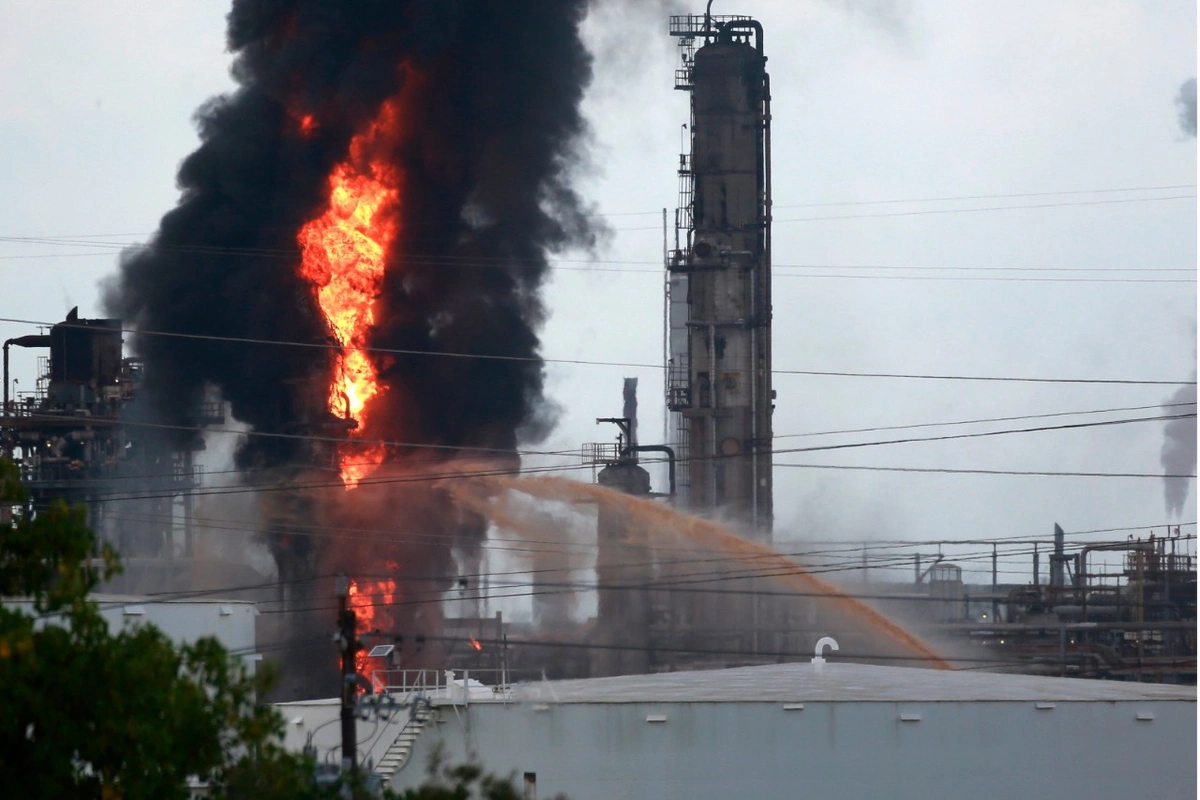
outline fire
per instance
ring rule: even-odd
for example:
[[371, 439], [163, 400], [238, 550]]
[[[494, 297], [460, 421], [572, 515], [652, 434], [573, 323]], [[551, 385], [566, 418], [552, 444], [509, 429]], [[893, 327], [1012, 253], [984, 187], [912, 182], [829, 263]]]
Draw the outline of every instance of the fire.
[[[360, 636], [380, 629], [383, 616], [382, 609], [396, 602], [398, 594], [396, 581], [389, 579], [366, 581], [351, 580], [348, 589], [348, 605], [356, 614], [356, 634]], [[370, 648], [369, 646], [357, 652], [355, 659], [357, 672], [366, 677], [373, 686], [382, 686], [385, 682], [376, 676], [376, 667], [366, 655]]]
[[[353, 138], [347, 160], [335, 166], [329, 177], [328, 207], [322, 215], [304, 225], [297, 236], [303, 257], [298, 274], [312, 285], [318, 303], [340, 348], [328, 397], [328, 408], [335, 416], [357, 423], [350, 437], [362, 436], [368, 404], [381, 390], [376, 367], [366, 350], [371, 330], [376, 321], [377, 301], [382, 291], [388, 253], [398, 234], [397, 212], [401, 174], [395, 166], [371, 155], [381, 144], [396, 137], [399, 124], [398, 103], [388, 101], [370, 127]], [[383, 459], [383, 446], [348, 443], [339, 452], [341, 479], [351, 489]]]
[[481, 643], [473, 636], [469, 636], [469, 642], [470, 646], [476, 651], [478, 652], [482, 651], [483, 647]]

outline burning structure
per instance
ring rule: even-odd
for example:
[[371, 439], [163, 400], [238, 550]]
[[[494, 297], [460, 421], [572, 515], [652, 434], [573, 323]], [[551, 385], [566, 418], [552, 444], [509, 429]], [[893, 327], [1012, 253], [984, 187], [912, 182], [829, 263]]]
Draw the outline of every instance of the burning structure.
[[[146, 246], [127, 252], [105, 298], [108, 310], [138, 330], [134, 346], [147, 367], [140, 396], [157, 423], [189, 440], [199, 426], [183, 411], [212, 396], [228, 404], [233, 418], [251, 427], [235, 456], [241, 486], [256, 491], [267, 541], [278, 567], [279, 600], [292, 620], [278, 632], [281, 645], [328, 615], [317, 598], [315, 582], [342, 570], [356, 576], [363, 610], [388, 603], [370, 629], [437, 627], [441, 597], [460, 564], [469, 564], [486, 531], [483, 519], [456, 509], [419, 483], [457, 461], [513, 469], [518, 437], [535, 442], [549, 427], [537, 331], [543, 316], [538, 290], [547, 269], [547, 252], [592, 243], [597, 226], [571, 184], [585, 128], [578, 106], [591, 75], [591, 61], [579, 35], [588, 2], [373, 3], [333, 0], [268, 4], [235, 0], [227, 21], [237, 90], [207, 103], [198, 113], [201, 144], [180, 167], [181, 199]], [[428, 598], [395, 613], [397, 595]], [[437, 661], [433, 641], [419, 657]]]
[[[591, 72], [579, 30], [587, 2], [446, 4], [338, 2], [263, 4], [235, 0], [228, 21], [238, 89], [200, 109], [201, 145], [180, 167], [181, 198], [148, 244], [125, 253], [105, 300], [108, 311], [136, 331], [138, 424], [159, 432], [166, 452], [189, 453], [205, 436], [230, 434], [192, 411], [212, 403], [243, 424], [231, 478], [204, 491], [207, 504], [237, 492], [258, 498], [252, 525], [261, 531], [277, 572], [262, 647], [284, 655], [288, 697], [330, 693], [336, 679], [323, 630], [334, 628], [327, 590], [337, 572], [354, 576], [349, 592], [361, 635], [396, 640], [393, 666], [441, 667], [446, 592], [480, 573], [479, 554], [501, 485], [483, 487], [470, 504], [443, 479], [515, 470], [517, 441], [536, 441], [549, 424], [537, 330], [543, 316], [538, 293], [551, 250], [592, 244], [596, 226], [571, 184], [585, 126], [578, 107]], [[746, 17], [672, 17], [686, 60], [679, 86], [693, 91], [693, 153], [685, 158], [681, 243], [669, 262], [673, 285], [673, 368], [686, 367], [686, 380], [669, 393], [681, 421], [679, 499], [687, 510], [746, 521], [755, 541], [770, 534], [770, 263], [769, 95], [761, 26]], [[627, 653], [614, 664], [587, 663], [589, 674], [673, 668], [648, 654], [650, 630], [667, 624], [675, 648], [696, 648], [735, 629], [736, 650], [761, 658], [760, 625], [743, 625], [762, 605], [745, 599], [731, 616], [714, 597], [683, 605], [634, 586], [604, 592], [594, 646]], [[655, 527], [684, 524], [649, 506], [543, 484], [548, 496], [596, 503], [600, 511], [600, 584], [684, 577], [653, 554]], [[649, 490], [635, 459], [641, 447], [632, 426], [604, 481], [634, 496]], [[545, 601], [540, 619], [552, 627], [565, 621], [561, 607]], [[710, 545], [738, 549], [743, 543], [709, 528]]]

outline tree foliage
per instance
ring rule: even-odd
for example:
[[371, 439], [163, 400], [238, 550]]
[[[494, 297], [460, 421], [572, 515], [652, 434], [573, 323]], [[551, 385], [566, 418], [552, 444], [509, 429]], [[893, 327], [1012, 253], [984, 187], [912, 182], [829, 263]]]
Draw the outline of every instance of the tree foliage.
[[[427, 781], [418, 787], [409, 789], [395, 796], [399, 800], [521, 800], [524, 796], [512, 779], [506, 779], [488, 774], [477, 764], [445, 765], [441, 747], [435, 749], [429, 761]], [[558, 795], [554, 800], [569, 800], [564, 795]]]
[[99, 582], [120, 570], [116, 554], [107, 546], [97, 549], [83, 510], [58, 503], [34, 513], [12, 462], [0, 462], [0, 596], [24, 599], [26, 604], [0, 607], [0, 757], [0, 783], [9, 797], [187, 798], [189, 779], [209, 780], [217, 797], [258, 772], [254, 765], [269, 765], [274, 775], [302, 781], [307, 774], [302, 759], [284, 753], [280, 747], [282, 722], [273, 710], [255, 703], [262, 679], [253, 677], [211, 637], [178, 647], [156, 628], [147, 624], [113, 633], [88, 594]]
[[[0, 792], [6, 798], [72, 797], [134, 800], [190, 797], [189, 781], [205, 781], [209, 797], [302, 800], [368, 796], [360, 780], [345, 793], [341, 785], [318, 785], [312, 760], [282, 749], [284, 719], [273, 709], [255, 701], [272, 677], [268, 669], [252, 675], [211, 636], [178, 646], [151, 624], [113, 632], [88, 593], [121, 569], [116, 553], [107, 545], [98, 547], [81, 508], [71, 508], [60, 502], [34, 512], [13, 462], [0, 458], [0, 596], [11, 601], [0, 607]], [[464, 799], [517, 800], [520, 796], [511, 782], [493, 778], [474, 765], [442, 769], [437, 758], [428, 783], [401, 796], [407, 800]]]

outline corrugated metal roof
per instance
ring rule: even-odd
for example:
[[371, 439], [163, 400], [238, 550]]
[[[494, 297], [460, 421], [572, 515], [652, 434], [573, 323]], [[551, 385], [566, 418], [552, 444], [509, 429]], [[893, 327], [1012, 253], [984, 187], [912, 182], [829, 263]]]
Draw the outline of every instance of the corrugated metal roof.
[[532, 683], [515, 687], [510, 699], [546, 703], [727, 702], [937, 702], [1002, 701], [1093, 702], [1163, 700], [1196, 701], [1196, 687], [989, 673], [977, 671], [950, 671], [828, 662], [819, 669], [809, 662], [703, 671], [683, 672]]

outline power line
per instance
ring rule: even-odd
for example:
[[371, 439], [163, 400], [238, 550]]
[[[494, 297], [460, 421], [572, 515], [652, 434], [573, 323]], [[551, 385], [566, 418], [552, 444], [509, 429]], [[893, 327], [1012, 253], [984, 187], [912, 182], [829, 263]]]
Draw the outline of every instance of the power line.
[[[351, 541], [357, 540], [390, 544], [422, 544], [448, 546], [447, 539], [439, 534], [423, 534], [411, 531], [401, 532], [393, 528], [376, 528], [318, 525], [309, 525], [293, 522], [285, 526], [244, 525], [235, 520], [206, 517], [193, 523], [195, 528], [243, 533], [261, 533], [267, 530], [276, 535], [303, 536]], [[845, 553], [879, 552], [888, 550], [935, 546], [1052, 543], [1052, 538], [1032, 539], [1027, 535], [960, 540], [878, 540], [855, 547], [847, 547], [844, 542], [804, 539], [806, 548], [816, 544], [837, 544], [834, 549], [774, 550], [744, 558], [750, 559], [769, 558], [781, 555], [787, 558], [807, 558]], [[490, 535], [477, 543], [482, 549], [531, 553], [542, 556], [558, 553], [572, 558], [582, 554], [578, 550], [593, 551], [600, 549], [597, 543], [562, 540], [537, 539], [526, 536], [512, 538]], [[1157, 527], [1188, 527], [1196, 525], [1193, 521], [1065, 532], [1068, 537], [1121, 532], [1151, 530]], [[171, 523], [175, 521], [174, 515], [110, 513], [108, 519], [148, 523]], [[660, 544], [655, 547], [657, 552], [679, 551], [692, 553], [695, 546], [672, 547]], [[673, 559], [672, 563], [713, 560], [709, 559]], [[646, 562], [613, 566], [644, 566]], [[505, 546], [504, 542], [528, 546], [524, 547]], [[380, 534], [376, 536], [364, 536], [356, 534]], [[639, 549], [637, 545], [630, 545], [628, 549]], [[625, 547], [614, 543], [609, 547]], [[505, 531], [507, 526], [496, 526]]]
[[[834, 601], [947, 602], [945, 597], [893, 592], [870, 593], [845, 591], [836, 586], [833, 591], [791, 589], [783, 590], [716, 588], [699, 584], [770, 581], [777, 578], [816, 576], [835, 573], [856, 573], [867, 569], [882, 570], [913, 569], [912, 554], [900, 554], [865, 565], [853, 560], [824, 564], [795, 565], [787, 568], [778, 567], [737, 571], [715, 571], [659, 576], [651, 581], [633, 582], [591, 581], [570, 581], [513, 583], [489, 586], [488, 591], [476, 590], [474, 594], [451, 597], [449, 589], [418, 590], [408, 589], [401, 600], [373, 599], [368, 587], [364, 595], [368, 600], [359, 604], [365, 607], [405, 607], [447, 602], [475, 602], [563, 595], [584, 592], [641, 591], [663, 594], [782, 597], [805, 598]], [[993, 558], [991, 551], [981, 551], [971, 554], [956, 554], [939, 561], [929, 562], [929, 566], [987, 562]], [[318, 608], [266, 610], [261, 613], [298, 613], [327, 609]], [[1035, 554], [1034, 549], [1007, 553], [1008, 560]], [[997, 573], [1008, 575], [1027, 575], [1027, 569], [1000, 569]], [[1179, 540], [1195, 540], [1194, 535]], [[1164, 599], [1159, 605], [1169, 605]]]
[[[844, 470], [868, 470], [898, 472], [999, 475], [1017, 475], [1047, 477], [1129, 478], [1156, 479], [1196, 478], [1194, 474], [1110, 472], [989, 470], [973, 469], [859, 466], [773, 462], [772, 467]], [[123, 494], [119, 491], [92, 495], [87, 502], [167, 498], [181, 496], [199, 497], [328, 488], [341, 489], [345, 486], [340, 479], [316, 482], [311, 481], [268, 486], [239, 486], [162, 491], [139, 494]], [[368, 476], [359, 481], [358, 486], [411, 484], [479, 478], [545, 474], [578, 471], [587, 467], [582, 466], [511, 467], [383, 477]], [[846, 445], [832, 445], [819, 448], [798, 448], [774, 451], [778, 454], [843, 449]], [[688, 461], [701, 460], [731, 459], [738, 456], [716, 456], [693, 457]], [[667, 459], [644, 459], [641, 463], [665, 463]], [[931, 437], [929, 440], [961, 437]], [[999, 435], [1005, 432], [994, 432], [987, 435]], [[902, 443], [896, 441], [877, 444]], [[869, 442], [858, 446], [869, 446]]]
[[927, 374], [798, 370], [773, 370], [772, 375], [798, 375], [828, 377], [846, 377], [953, 381], [1039, 383], [1109, 385], [1155, 385], [1170, 386], [1193, 385], [1196, 380], [1178, 381], [1116, 379], [1057, 378], [963, 375], [949, 375]]
[[[1168, 386], [1191, 385], [1196, 381], [1075, 378], [1033, 378], [1027, 377], [948, 375], [829, 371], [773, 369], [772, 375], [793, 375], [940, 380], [1115, 385], [1161, 385]], [[364, 353], [398, 355], [411, 355], [456, 358], [471, 358], [539, 364], [550, 363], [662, 370], [663, 364], [587, 360], [471, 353], [457, 353], [441, 351], [374, 347], [357, 349]], [[341, 350], [340, 345], [324, 342], [304, 342], [257, 338], [119, 328], [109, 329], [141, 336], [159, 336], [195, 340], [296, 347], [330, 350]], [[57, 323], [24, 319], [0, 317], [0, 322], [46, 327], [87, 327], [64, 322]]]
[[[820, 270], [951, 272], [979, 272], [1156, 273], [1196, 273], [1195, 267], [1027, 266], [987, 266], [900, 264], [843, 264], [821, 263], [794, 264], [773, 262], [771, 268], [777, 277], [788, 277], [788, 273], [778, 273], [779, 270]], [[655, 275], [661, 277], [664, 271], [662, 261], [627, 259], [572, 259], [558, 257], [549, 259], [550, 268], [557, 271], [600, 272]], [[406, 266], [440, 266], [494, 268], [540, 264], [519, 258], [416, 254], [397, 254], [393, 260]], [[72, 258], [112, 255], [110, 250], [82, 253], [40, 253], [0, 256], [0, 260], [23, 260], [45, 258]], [[251, 255], [265, 257], [294, 258], [298, 253], [250, 248], [231, 248], [222, 248], [220, 255]], [[653, 269], [620, 269], [604, 268], [594, 265], [643, 265], [657, 267]], [[112, 243], [112, 250], [143, 246], [136, 242]], [[73, 244], [69, 242], [45, 242], [65, 246]], [[175, 247], [161, 246], [169, 252], [176, 252]], [[190, 248], [177, 248], [183, 252], [189, 252]]]
[[[1136, 198], [1125, 198], [1106, 200], [1082, 201], [1068, 201], [1053, 203], [1026, 204], [950, 209], [933, 209], [891, 212], [851, 214], [773, 219], [771, 223], [808, 222], [876, 218], [884, 218], [1005, 211], [1010, 210], [1036, 210], [1052, 208], [1093, 206], [1191, 199], [1195, 199], [1196, 194], [1183, 194], [1158, 197]], [[661, 230], [660, 226], [653, 227], [637, 227], [613, 228], [618, 231], [636, 231]]]
[[[120, 421], [125, 427], [283, 439], [356, 445], [422, 449], [441, 451], [529, 456], [578, 457], [579, 450], [546, 451], [433, 444], [389, 440], [330, 437], [307, 434], [292, 434], [258, 431], [131, 421]], [[872, 446], [985, 437], [990, 436], [1107, 426], [1152, 421], [1160, 421], [1196, 417], [1193, 413], [1049, 426], [926, 437], [797, 448], [775, 449], [774, 454], [781, 454], [857, 448]], [[1117, 411], [1194, 406], [1194, 402], [1080, 412], [1060, 412], [1056, 414], [1015, 416], [966, 421], [878, 427], [800, 434], [778, 435], [775, 439], [933, 427], [1086, 414], [1109, 413]], [[61, 421], [61, 415], [35, 414], [22, 415], [22, 419], [53, 421]], [[120, 476], [98, 479], [98, 483], [129, 479], [150, 479], [167, 476]], [[417, 461], [444, 464], [445, 458], [410, 459], [404, 461], [406, 467]], [[244, 474], [238, 470], [226, 470], [207, 474]], [[586, 468], [586, 465], [563, 465], [564, 469]], [[691, 457], [688, 461], [708, 457]]]
[[892, 440], [837, 444], [798, 448], [773, 449], [772, 454], [781, 454], [825, 451], [913, 443], [956, 440], [1015, 434], [1080, 429], [1155, 421], [1164, 421], [1197, 417], [1196, 413], [1192, 413], [1089, 422], [1073, 423], [1002, 430], [954, 434], [925, 437], [912, 437]]
[[773, 463], [772, 467], [811, 469], [898, 472], [942, 474], [1008, 475], [1015, 476], [1062, 477], [1105, 478], [1178, 479], [1194, 479], [1198, 476], [1192, 474], [1119, 473], [1076, 472], [1070, 471], [1032, 471], [968, 469], [899, 467], [852, 465], [806, 464], [788, 463]]
[[[410, 266], [505, 268], [516, 266], [540, 266], [544, 264], [557, 271], [610, 272], [661, 276], [664, 271], [662, 262], [655, 260], [588, 258], [584, 259], [554, 258], [533, 260], [516, 257], [494, 257], [475, 255], [400, 253], [392, 257], [395, 263]], [[804, 263], [796, 264], [773, 262], [770, 269], [777, 274], [779, 270], [832, 270], [950, 272], [1043, 272], [1196, 273], [1195, 267], [1028, 266], [999, 266]], [[166, 252], [195, 253], [211, 255], [237, 255], [291, 259], [299, 258], [299, 251], [255, 247], [162, 245], [152, 245]], [[21, 244], [40, 243], [62, 246], [77, 246], [81, 244], [108, 246], [110, 250], [83, 253], [38, 253], [0, 256], [0, 260], [15, 260], [45, 258], [67, 258], [111, 255], [111, 249], [125, 249], [148, 246], [137, 242], [73, 242], [69, 240], [30, 240], [16, 242]], [[618, 269], [602, 268], [594, 265], [637, 265], [657, 267], [653, 269]]]
[[[728, 569], [712, 572], [674, 575], [671, 580], [661, 580], [653, 584], [571, 583], [539, 584], [539, 593], [551, 593], [543, 590], [549, 587], [569, 587], [573, 589], [608, 589], [643, 588], [659, 590], [681, 584], [697, 583], [696, 578], [704, 582], [777, 577], [798, 574], [819, 574], [824, 572], [855, 571], [863, 569], [865, 565], [855, 560], [846, 559], [845, 561], [805, 566], [799, 564], [782, 571], [777, 567], [768, 567], [772, 572], [753, 571], [733, 574]], [[310, 578], [285, 581], [274, 581], [247, 586], [179, 593], [163, 593], [159, 595], [165, 599], [175, 599], [286, 585], [317, 580], [331, 576], [314, 576]], [[870, 567], [876, 569], [907, 566], [908, 554], [876, 558]], [[717, 560], [727, 563], [727, 558], [715, 559], [691, 559], [668, 561], [647, 562], [631, 565], [607, 565], [612, 568], [647, 566], [653, 563], [674, 565]], [[955, 554], [951, 556], [954, 563], [995, 558], [995, 552], [983, 550], [975, 553]], [[753, 557], [739, 558], [739, 562], [749, 562], [758, 557], [782, 557], [790, 559], [797, 557], [819, 555], [823, 551], [807, 551], [802, 553], [789, 554], [772, 552]], [[941, 546], [953, 544], [953, 540], [936, 540], [928, 542], [904, 542], [897, 546], [905, 547], [938, 545], [940, 551]], [[1144, 525], [1134, 528], [1115, 528], [1067, 532], [1071, 535], [1131, 530], [1144, 530]], [[960, 543], [975, 546], [1000, 543], [1015, 537], [1002, 537], [991, 540], [964, 540]], [[534, 570], [505, 573], [484, 573], [489, 576], [570, 571], [560, 569], [556, 570]], [[467, 599], [519, 597], [525, 594], [489, 594]], [[898, 599], [892, 595], [871, 596], [846, 594], [856, 599]], [[877, 545], [865, 545], [860, 548], [841, 548], [851, 552], [870, 549], [877, 551], [888, 548]], [[1027, 555], [1033, 551], [1005, 552], [1005, 560], [1021, 555]], [[444, 598], [446, 590], [437, 590], [438, 602], [455, 598]], [[452, 576], [431, 576], [425, 580], [446, 580]], [[1069, 550], [1082, 547], [1084, 543], [1068, 543]], [[712, 590], [719, 593], [737, 593], [742, 590]], [[796, 596], [809, 596], [806, 592], [786, 592]], [[1188, 541], [1196, 539], [1194, 534], [1178, 539]], [[112, 603], [109, 607], [125, 605], [128, 601]], [[827, 597], [827, 593], [816, 592], [812, 596]], [[409, 576], [408, 580], [424, 580]], [[824, 553], [842, 552], [835, 549]], [[1192, 526], [1194, 522], [1178, 524]], [[359, 575], [359, 579], [373, 576]], [[1035, 541], [1048, 542], [1049, 538]], [[401, 576], [375, 576], [396, 578]]]
[[[669, 593], [803, 597], [829, 600], [932, 601], [943, 602], [945, 598], [889, 593], [862, 593], [791, 590], [775, 591], [756, 589], [680, 588], [701, 583], [768, 579], [780, 577], [861, 571], [864, 565], [848, 559], [840, 564], [796, 565], [787, 569], [773, 568], [769, 571], [753, 571], [731, 572], [727, 570], [675, 575], [649, 583], [609, 582], [562, 582], [527, 584], [492, 585], [488, 592], [450, 598], [451, 589], [421, 590], [407, 589], [403, 600], [389, 602], [373, 598], [368, 592], [358, 605], [364, 607], [388, 607], [418, 605], [433, 603], [506, 599], [575, 593], [579, 591], [607, 591], [642, 590]], [[320, 575], [307, 578], [268, 582], [247, 586], [188, 592], [148, 594], [141, 597], [159, 602], [168, 602], [218, 594], [307, 583], [328, 579], [333, 575]], [[455, 576], [432, 576], [424, 577], [357, 574], [351, 577], [356, 581], [384, 578], [414, 581], [448, 580]], [[908, 555], [898, 555], [868, 566], [873, 569], [908, 568]], [[991, 551], [979, 551], [974, 554], [956, 554], [945, 562], [957, 564], [967, 561], [981, 561], [993, 558]], [[265, 610], [264, 614], [309, 613], [326, 610], [330, 607], [318, 607]], [[131, 600], [96, 605], [100, 611], [129, 605]], [[1007, 558], [1033, 554], [1034, 550], [1006, 553]], [[434, 595], [427, 599], [413, 599], [413, 593]], [[61, 612], [40, 614], [41, 619], [59, 616]], [[1002, 570], [1007, 574], [1024, 574], [1024, 570]], [[1082, 543], [1070, 543], [1068, 550], [1083, 547]], [[513, 588], [530, 589], [522, 592], [506, 591]], [[653, 562], [626, 566], [651, 566]], [[501, 574], [527, 574], [522, 573], [488, 573], [489, 576]], [[1195, 534], [1179, 540], [1195, 540]], [[668, 566], [689, 562], [665, 562]], [[532, 569], [529, 573], [549, 571]], [[265, 601], [268, 605], [279, 601]]]
[[[1083, 189], [1014, 193], [964, 195], [856, 201], [832, 201], [796, 204], [774, 204], [773, 209], [782, 209], [874, 205], [899, 204], [1021, 198], [1138, 192], [1167, 191], [1197, 188], [1195, 184], [1170, 184], [1164, 185], [1117, 188]], [[45, 234], [37, 236], [0, 236], [0, 240], [63, 239], [104, 238], [123, 236], [149, 236], [153, 233], [93, 233], [89, 234], [69, 234], [65, 235]], [[654, 210], [614, 212], [601, 211], [583, 216], [594, 218], [600, 217], [660, 215], [664, 209], [658, 208]], [[414, 220], [406, 221], [406, 225], [419, 224], [442, 224], [446, 221]]]
[[963, 277], [908, 275], [900, 276], [886, 275], [796, 274], [773, 275], [773, 279], [786, 278], [845, 280], [856, 280], [860, 281], [873, 280], [896, 281], [973, 282], [1036, 283], [1079, 284], [1087, 283], [1122, 284], [1193, 284], [1197, 282], [1195, 278], [1068, 278], [1046, 277], [1019, 277], [999, 276], [967, 278]]
[[[1000, 537], [991, 539], [915, 541], [901, 542], [890, 545], [874, 543], [853, 547], [796, 551], [774, 550], [737, 556], [739, 563], [748, 564], [766, 559], [821, 559], [803, 566], [796, 562], [796, 567], [808, 572], [831, 571], [831, 567], [842, 566], [837, 571], [858, 571], [866, 565], [873, 569], [907, 568], [912, 553], [888, 554], [892, 551], [935, 546], [940, 549], [953, 546], [982, 547], [1004, 545], [1052, 544], [1051, 538], [1035, 539], [1016, 537]], [[432, 575], [362, 574], [358, 577], [401, 581], [449, 581], [465, 578], [494, 578], [510, 576], [569, 573], [581, 568], [577, 562], [548, 568], [467, 574], [460, 573]], [[657, 557], [651, 561], [626, 562], [604, 565], [606, 569], [618, 570], [713, 563], [728, 565], [729, 556], [712, 557], [664, 558], [661, 554], [676, 550], [691, 554], [697, 551], [696, 545], [676, 547], [660, 544], [655, 547]], [[509, 539], [490, 536], [476, 544], [480, 549], [507, 552], [528, 552], [532, 559], [557, 554], [573, 560], [584, 553], [559, 550], [564, 544], [596, 551], [602, 549], [596, 544], [565, 542], [541, 542], [558, 547], [518, 547], [497, 545], [492, 542], [537, 543], [537, 540]], [[286, 529], [277, 532], [286, 535], [315, 536], [341, 541], [365, 540], [393, 544], [400, 543], [457, 546], [458, 542], [447, 542], [444, 537], [424, 536], [367, 537], [350, 535], [343, 529], [334, 528], [315, 533]], [[985, 561], [997, 556], [1006, 562], [1033, 551], [1026, 550], [995, 552], [988, 550], [952, 554], [955, 561]], [[1181, 537], [1169, 537], [1177, 541], [1194, 541], [1195, 534]], [[698, 575], [729, 575], [729, 569]], [[1084, 546], [1082, 541], [1067, 544], [1068, 550]], [[200, 524], [200, 529], [221, 530], [218, 526]], [[252, 532], [260, 529], [235, 529], [240, 532]], [[1069, 532], [1072, 536], [1090, 532]], [[491, 590], [503, 588], [492, 583]], [[830, 556], [842, 559], [829, 561]], [[1140, 528], [1119, 530], [1146, 530]]]
[[791, 434], [773, 434], [773, 440], [792, 438], [899, 430], [989, 423], [1052, 418], [1067, 416], [1076, 416], [1180, 407], [1195, 406], [1196, 402], [1187, 402], [1130, 407], [1122, 407], [1072, 412], [1059, 412], [953, 421], [886, 426], [881, 426], [853, 429], [847, 429]]
[[772, 222], [799, 222], [877, 217], [898, 217], [939, 214], [973, 213], [1025, 209], [1038, 209], [1137, 203], [1197, 198], [1195, 194], [1183, 194], [1158, 197], [1138, 198], [1126, 198], [1085, 201], [1071, 201], [1052, 203], [1011, 205], [955, 209], [937, 209], [829, 216], [819, 217], [776, 219]]
[[[492, 639], [485, 636], [476, 638], [488, 652], [520, 647], [559, 649], [580, 649], [599, 651], [646, 652], [702, 656], [722, 656], [763, 660], [808, 662], [813, 658], [811, 649], [803, 652], [767, 649], [745, 650], [704, 647], [674, 647], [658, 645], [624, 645], [556, 639]], [[947, 655], [942, 658], [950, 664], [946, 671], [963, 671], [1028, 666], [1032, 663], [1059, 663], [1056, 653], [1020, 658], [1013, 655], [992, 657]], [[381, 637], [408, 642], [417, 641], [461, 644], [466, 636], [428, 633], [417, 630], [388, 630], [377, 629], [360, 635], [367, 637]], [[878, 653], [857, 653], [841, 650], [826, 657], [831, 661], [883, 661], [930, 662], [930, 658], [925, 656]], [[311, 643], [328, 642], [328, 637], [297, 637], [257, 648], [257, 651], [289, 649]], [[1187, 666], [1196, 664], [1195, 658], [1181, 656], [1166, 663], [1171, 666]], [[232, 655], [255, 653], [249, 647], [227, 651]], [[522, 685], [532, 688], [542, 686], [542, 681], [532, 681]], [[986, 623], [978, 623], [981, 629], [987, 629]], [[954, 666], [972, 663], [976, 666]]]
[[849, 206], [918, 203], [923, 202], [939, 202], [992, 199], [1012, 199], [1034, 197], [1079, 195], [1088, 194], [1103, 194], [1142, 191], [1163, 191], [1196, 188], [1196, 184], [1171, 185], [1121, 188], [1016, 193], [1010, 194], [991, 194], [950, 196], [884, 200], [831, 202], [785, 205], [774, 205], [774, 209], [808, 208], [838, 206]]
[[[120, 420], [119, 424], [124, 427], [185, 432], [224, 434], [247, 437], [255, 437], [368, 446], [382, 445], [395, 448], [412, 448], [428, 450], [500, 455], [504, 456], [523, 455], [579, 457], [579, 449], [552, 451], [546, 451], [459, 445], [447, 445], [404, 441], [323, 436], [312, 434], [294, 434], [253, 430], [243, 430], [213, 427], [142, 422], [130, 420]], [[64, 419], [62, 415], [30, 413], [21, 415], [20, 419], [60, 422]], [[445, 464], [445, 458], [436, 459], [420, 459]], [[406, 464], [418, 459], [406, 459]], [[228, 472], [241, 472], [236, 469]]]
[[[773, 462], [771, 467], [841, 470], [855, 470], [920, 473], [1000, 475], [1054, 477], [1164, 479], [1195, 479], [1195, 474], [1111, 472], [992, 470], [947, 468], [892, 467], [857, 465], [806, 464]], [[339, 478], [326, 481], [297, 482], [267, 486], [241, 485], [180, 490], [163, 490], [140, 494], [119, 492], [93, 493], [83, 502], [88, 503], [170, 498], [186, 496], [200, 497], [297, 491], [315, 489], [344, 489], [344, 484]], [[546, 466], [548, 467], [503, 468], [382, 477], [368, 476], [357, 482], [359, 487], [372, 486], [415, 484], [494, 477], [513, 477], [581, 471], [585, 466]], [[823, 448], [799, 448], [792, 452], [841, 449], [839, 445]], [[639, 463], [666, 464], [666, 459], [646, 459]], [[725, 459], [737, 457], [720, 455], [706, 458]]]
[[[1195, 273], [1191, 268], [1149, 268], [993, 267], [935, 267], [892, 265], [886, 266], [789, 265], [774, 264], [772, 268], [775, 279], [803, 279], [978, 282], [1093, 283], [1139, 283], [1152, 284], [1195, 283], [1197, 278], [1171, 278], [1151, 276], [1099, 277], [1090, 276], [1066, 277], [1025, 277], [1013, 275], [988, 275], [977, 277], [909, 274], [905, 275], [849, 274], [779, 271], [787, 268], [859, 270], [875, 271], [898, 270], [909, 272], [940, 271], [973, 272], [1069, 272], [1093, 273], [1098, 272], [1141, 272], [1150, 273], [1173, 272]], [[595, 266], [565, 267], [566, 260], [553, 260], [546, 266], [556, 272], [574, 272], [584, 274], [632, 274], [662, 276], [663, 269], [636, 269]], [[520, 261], [484, 263], [476, 259], [468, 261], [425, 261], [412, 257], [401, 257], [393, 260], [406, 266], [437, 266], [491, 268], [505, 268], [522, 265]], [[111, 255], [106, 251], [84, 253], [49, 253], [0, 256], [0, 261], [68, 258]], [[263, 257], [292, 258], [294, 254], [272, 254], [238, 250], [236, 254]], [[589, 260], [577, 263], [590, 264], [630, 264], [655, 262]]]

